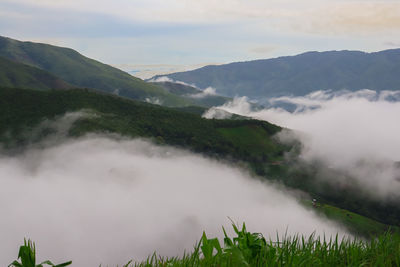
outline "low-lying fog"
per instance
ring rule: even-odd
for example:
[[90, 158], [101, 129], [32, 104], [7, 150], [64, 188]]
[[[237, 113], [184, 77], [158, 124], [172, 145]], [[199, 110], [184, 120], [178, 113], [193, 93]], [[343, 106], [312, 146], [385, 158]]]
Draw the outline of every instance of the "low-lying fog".
[[390, 197], [398, 198], [400, 194], [400, 164], [395, 162], [400, 162], [400, 125], [399, 121], [400, 109], [400, 91], [384, 91], [379, 93], [369, 90], [362, 90], [355, 92], [341, 92], [337, 93], [318, 91], [303, 97], [284, 97], [269, 99], [271, 104], [280, 104], [296, 106], [294, 111], [290, 112], [278, 107], [267, 108], [254, 111], [245, 97], [235, 99], [231, 102], [219, 107], [208, 110], [203, 116], [209, 118], [219, 118], [226, 117], [229, 112], [264, 120], [292, 129], [298, 132], [283, 132], [280, 136], [282, 140], [296, 138], [303, 143], [302, 157], [308, 161], [323, 161], [327, 167], [347, 172], [358, 180], [360, 185], [373, 196], [384, 200]]
[[36, 242], [39, 260], [49, 259], [57, 262], [73, 260], [73, 266], [114, 266], [125, 263], [130, 259], [141, 260], [155, 251], [164, 256], [182, 255], [184, 250], [191, 251], [204, 229], [209, 236], [221, 236], [221, 225], [231, 228], [228, 216], [237, 222], [246, 222], [249, 230], [261, 232], [268, 237], [274, 238], [277, 232], [283, 235], [288, 228], [288, 233], [310, 234], [315, 231], [319, 234], [331, 235], [342, 231], [335, 225], [318, 217], [311, 211], [303, 209], [289, 193], [250, 177], [246, 172], [237, 168], [177, 149], [156, 146], [146, 141], [99, 136], [89, 136], [76, 140], [67, 140], [40, 148], [32, 148], [19, 155], [10, 156], [0, 155], [0, 208], [2, 215], [0, 222], [0, 266], [6, 266], [17, 257], [19, 247], [23, 242], [24, 237], [30, 238]]

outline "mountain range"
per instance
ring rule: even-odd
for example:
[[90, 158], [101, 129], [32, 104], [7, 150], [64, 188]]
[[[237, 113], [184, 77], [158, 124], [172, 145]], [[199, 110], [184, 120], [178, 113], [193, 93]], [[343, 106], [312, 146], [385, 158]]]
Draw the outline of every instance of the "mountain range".
[[[344, 51], [310, 52], [294, 56], [289, 56], [267, 59], [233, 63], [221, 65], [211, 65], [190, 71], [174, 73], [166, 75], [170, 79], [196, 85], [200, 88], [214, 87], [219, 94], [231, 97], [238, 96], [246, 96], [255, 99], [288, 95], [301, 96], [319, 90], [345, 90], [354, 91], [362, 89], [369, 89], [378, 91], [387, 90], [400, 90], [400, 48], [372, 53], [368, 53], [357, 51]], [[159, 75], [152, 78], [159, 79]]]

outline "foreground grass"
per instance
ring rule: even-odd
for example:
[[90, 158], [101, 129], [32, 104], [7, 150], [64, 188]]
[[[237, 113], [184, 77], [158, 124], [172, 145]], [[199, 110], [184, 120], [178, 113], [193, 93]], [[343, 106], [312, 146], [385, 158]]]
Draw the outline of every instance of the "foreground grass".
[[44, 265], [46, 265], [54, 267], [64, 267], [69, 265], [72, 264], [72, 261], [65, 262], [57, 265], [48, 260], [42, 262], [38, 264], [36, 264], [36, 248], [35, 243], [30, 240], [24, 240], [24, 245], [21, 246], [19, 250], [18, 257], [19, 261], [17, 260], [13, 261], [8, 267], [44, 267]]
[[[307, 238], [298, 235], [291, 237], [285, 236], [280, 240], [278, 236], [276, 241], [267, 241], [261, 234], [248, 232], [244, 223], [240, 230], [234, 223], [232, 225], [237, 237], [230, 238], [223, 227], [224, 236], [223, 246], [217, 238], [208, 238], [204, 232], [199, 244], [194, 247], [194, 251], [181, 257], [164, 258], [154, 254], [142, 262], [129, 262], [122, 267], [143, 267], [192, 266], [217, 266], [221, 267], [228, 266], [400, 266], [400, 234], [387, 232], [370, 240], [360, 240], [349, 238], [341, 238], [337, 236], [332, 238], [318, 237], [313, 234]], [[14, 261], [8, 267], [42, 267], [46, 264], [51, 266], [58, 267], [70, 265], [71, 261], [56, 265], [49, 261], [47, 261], [35, 266], [35, 247], [33, 243], [26, 240], [20, 250], [18, 257], [22, 262]]]
[[127, 264], [126, 266], [144, 267], [155, 266], [276, 266], [400, 266], [400, 235], [387, 233], [379, 236], [369, 241], [346, 238], [339, 239], [338, 236], [332, 238], [316, 237], [314, 234], [307, 238], [301, 236], [285, 237], [281, 240], [267, 242], [265, 238], [259, 233], [248, 233], [244, 224], [240, 231], [234, 224], [233, 226], [237, 236], [233, 238], [228, 237], [225, 231], [224, 246], [221, 246], [217, 238], [208, 239], [204, 232], [200, 243], [195, 248], [191, 254], [187, 254], [180, 258], [167, 258], [159, 257], [155, 254], [150, 257], [144, 262]]

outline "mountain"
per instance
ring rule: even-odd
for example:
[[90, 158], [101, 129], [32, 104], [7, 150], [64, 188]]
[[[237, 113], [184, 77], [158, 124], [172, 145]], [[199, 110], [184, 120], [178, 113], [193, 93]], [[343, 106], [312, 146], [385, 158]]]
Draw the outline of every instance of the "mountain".
[[12, 61], [2, 57], [0, 57], [0, 83], [2, 86], [19, 88], [38, 89], [44, 90], [53, 89], [65, 89], [73, 87], [66, 82], [59, 78], [47, 72], [40, 69], [23, 64]]
[[[180, 97], [170, 93], [163, 89], [155, 85], [147, 83], [138, 78], [134, 77], [127, 73], [115, 68], [84, 56], [72, 49], [54, 46], [46, 44], [27, 42], [23, 42], [0, 36], [0, 57], [6, 58], [15, 62], [25, 64], [48, 72], [76, 87], [91, 88], [106, 92], [113, 93], [126, 97], [146, 101], [155, 101], [170, 106], [183, 106], [188, 104], [185, 100]], [[0, 84], [3, 86], [8, 86], [8, 84]]]
[[195, 85], [201, 88], [212, 87], [216, 88], [219, 94], [233, 97], [237, 95], [255, 98], [269, 97], [287, 95], [304, 95], [317, 90], [339, 90], [346, 89], [352, 91], [363, 89], [380, 90], [400, 90], [400, 48], [372, 53], [367, 53], [356, 51], [309, 52], [295, 56], [291, 56], [268, 59], [234, 63], [216, 66], [212, 65], [190, 71], [170, 74], [165, 76], [172, 79]]
[[227, 102], [233, 100], [230, 98], [221, 96], [216, 94], [216, 92], [211, 89], [201, 90], [192, 86], [185, 84], [172, 82], [166, 81], [168, 82], [152, 82], [152, 83], [164, 88], [166, 90], [171, 93], [182, 97], [186, 99], [196, 105], [206, 107], [220, 106]]

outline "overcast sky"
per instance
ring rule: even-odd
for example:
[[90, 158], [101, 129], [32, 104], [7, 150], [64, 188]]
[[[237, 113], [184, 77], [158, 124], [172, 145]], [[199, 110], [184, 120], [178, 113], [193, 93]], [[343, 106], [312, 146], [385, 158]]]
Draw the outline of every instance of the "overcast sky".
[[0, 0], [0, 35], [23, 40], [31, 40], [71, 47], [85, 55], [132, 71], [139, 70], [143, 73], [164, 72], [173, 69], [182, 69], [213, 63], [222, 63], [290, 55], [312, 50], [340, 50], [344, 49], [374, 51], [400, 47], [400, 1], [382, 0], [219, 0], [117, 0], [110, 1], [100, 0]]

